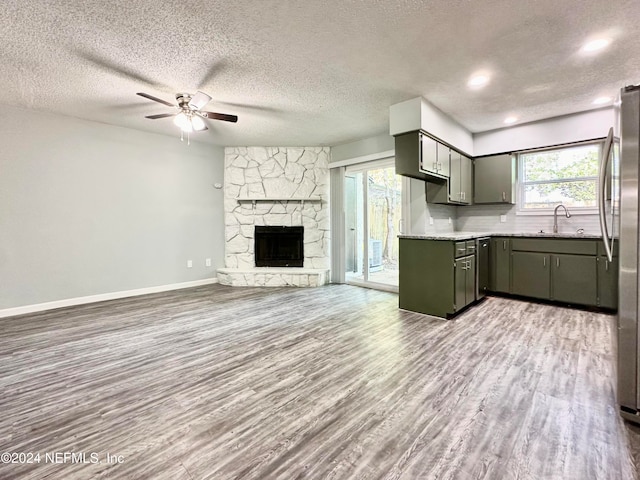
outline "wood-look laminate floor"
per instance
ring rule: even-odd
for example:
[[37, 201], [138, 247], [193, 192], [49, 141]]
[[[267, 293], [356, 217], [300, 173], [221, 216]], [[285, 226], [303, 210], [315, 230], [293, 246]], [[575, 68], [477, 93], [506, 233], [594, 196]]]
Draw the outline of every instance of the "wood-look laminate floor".
[[[451, 322], [397, 310], [397, 295], [339, 284], [315, 289], [235, 288], [216, 285], [82, 306], [0, 320], [0, 452], [40, 453], [40, 463], [0, 465], [1, 479], [426, 479], [636, 479], [632, 456], [639, 434], [620, 420], [615, 405], [614, 320], [612, 316], [490, 296]], [[81, 457], [51, 457], [53, 452], [84, 452], [86, 463], [76, 463]], [[121, 457], [122, 463], [106, 463], [106, 453]]]

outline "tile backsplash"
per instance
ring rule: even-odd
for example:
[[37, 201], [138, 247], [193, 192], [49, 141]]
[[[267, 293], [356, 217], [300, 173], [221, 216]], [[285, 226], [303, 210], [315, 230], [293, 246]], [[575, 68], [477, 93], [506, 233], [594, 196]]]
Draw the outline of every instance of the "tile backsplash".
[[[403, 233], [417, 234], [444, 233], [450, 233], [456, 231], [520, 233], [535, 233], [541, 230], [549, 233], [553, 231], [553, 215], [516, 215], [517, 206], [508, 204], [459, 206], [426, 203], [423, 181], [411, 179], [410, 190], [410, 213], [411, 225]], [[572, 214], [571, 218], [566, 218], [562, 209], [558, 217], [558, 233], [574, 233], [579, 229], [584, 229], [584, 233], [597, 235], [600, 233], [599, 218], [597, 214]], [[505, 216], [505, 223], [501, 222], [501, 215]]]
[[[546, 232], [553, 232], [553, 215], [516, 215], [516, 205], [476, 205], [475, 206], [457, 207], [456, 230], [461, 231], [514, 232], [534, 233], [542, 230]], [[599, 219], [598, 214], [580, 215], [576, 214], [567, 219], [561, 209], [558, 216], [558, 232], [563, 233], [574, 233], [579, 229], [584, 229], [585, 234], [600, 234]], [[500, 215], [506, 215], [506, 222], [501, 224]]]
[[456, 219], [458, 214], [456, 206], [434, 204], [426, 202], [426, 198], [423, 181], [411, 179], [410, 194], [410, 217], [411, 223], [408, 227], [402, 229], [403, 233], [412, 234], [443, 233], [450, 233], [456, 230]]

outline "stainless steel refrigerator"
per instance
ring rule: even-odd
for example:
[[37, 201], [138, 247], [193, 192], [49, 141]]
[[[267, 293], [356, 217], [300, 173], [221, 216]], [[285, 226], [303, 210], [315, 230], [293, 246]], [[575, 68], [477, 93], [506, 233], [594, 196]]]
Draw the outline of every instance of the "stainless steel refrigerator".
[[[617, 253], [619, 261], [618, 316], [618, 400], [621, 416], [634, 422], [640, 423], [640, 358], [638, 290], [639, 207], [638, 184], [640, 157], [640, 85], [622, 88], [619, 100], [616, 104], [616, 117], [614, 132], [610, 132], [605, 145], [600, 175], [600, 219], [603, 238], [609, 259]], [[609, 185], [611, 190], [610, 201], [606, 202]]]

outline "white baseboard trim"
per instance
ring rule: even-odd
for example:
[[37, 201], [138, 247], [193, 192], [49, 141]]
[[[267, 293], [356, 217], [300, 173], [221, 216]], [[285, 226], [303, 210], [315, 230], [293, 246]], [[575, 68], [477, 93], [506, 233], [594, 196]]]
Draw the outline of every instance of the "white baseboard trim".
[[54, 309], [103, 301], [117, 299], [162, 292], [219, 283], [217, 278], [207, 278], [207, 279], [164, 285], [143, 288], [125, 291], [114, 292], [67, 299], [37, 304], [23, 306], [4, 309], [0, 310], [0, 318], [44, 311]]

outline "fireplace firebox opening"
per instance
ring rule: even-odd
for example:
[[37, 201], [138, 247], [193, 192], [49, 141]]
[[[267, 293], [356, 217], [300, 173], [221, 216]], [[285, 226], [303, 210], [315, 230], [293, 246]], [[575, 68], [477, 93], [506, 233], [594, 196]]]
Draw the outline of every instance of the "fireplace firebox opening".
[[304, 259], [304, 226], [298, 226], [289, 227], [283, 226], [255, 226], [255, 244], [254, 246], [256, 267], [303, 267]]

